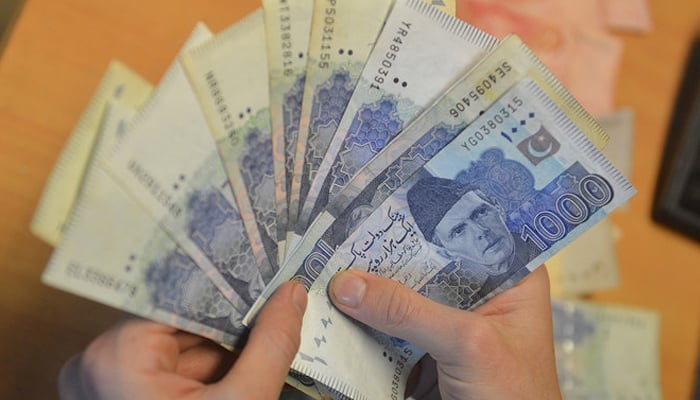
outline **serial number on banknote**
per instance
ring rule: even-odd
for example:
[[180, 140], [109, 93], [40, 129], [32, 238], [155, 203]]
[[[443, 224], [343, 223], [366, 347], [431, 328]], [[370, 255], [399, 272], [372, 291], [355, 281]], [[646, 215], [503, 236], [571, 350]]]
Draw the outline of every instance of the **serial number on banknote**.
[[127, 169], [135, 178], [148, 192], [162, 206], [175, 218], [179, 218], [182, 213], [182, 207], [177, 202], [173, 195], [169, 193], [165, 186], [157, 181], [155, 177], [140, 163], [134, 159], [130, 159], [127, 165]]
[[[291, 10], [289, 5], [282, 5], [280, 8], [280, 16], [279, 20], [280, 26], [280, 43], [282, 51], [282, 61], [283, 73], [285, 76], [289, 76], [293, 74], [293, 62], [292, 39]], [[281, 4], [286, 4], [286, 1], [281, 1]]]
[[[392, 67], [397, 59], [398, 55], [405, 38], [407, 37], [412, 24], [406, 22], [402, 22], [390, 44], [378, 69], [376, 74], [373, 79], [374, 81], [370, 84], [370, 88], [373, 89], [380, 90], [380, 86], [385, 83]], [[407, 82], [404, 81], [401, 85], [406, 88]], [[398, 83], [399, 79], [395, 77], [394, 82]]]
[[500, 80], [505, 78], [512, 69], [511, 65], [507, 61], [503, 61], [500, 65], [495, 68], [493, 72], [482, 78], [479, 83], [476, 84], [473, 89], [463, 96], [449, 111], [451, 116], [454, 118], [459, 118], [462, 112], [463, 112], [474, 103], [478, 102], [482, 96], [483, 96], [493, 88]]
[[218, 79], [216, 77], [213, 71], [208, 71], [205, 76], [206, 78], [210, 93], [214, 101], [217, 112], [221, 120], [223, 127], [226, 131], [232, 130], [234, 126], [233, 117], [229, 110], [230, 110], [220, 88]]
[[328, 5], [325, 9], [323, 32], [321, 39], [321, 51], [319, 57], [319, 68], [324, 69], [330, 67], [331, 51], [332, 47], [331, 44], [333, 40], [333, 35], [335, 30], [336, 14], [336, 0], [328, 0]]
[[94, 268], [73, 262], [70, 262], [67, 268], [67, 275], [72, 278], [92, 284], [119, 293], [125, 293], [131, 298], [135, 297], [137, 291], [137, 287], [128, 281], [110, 276]]
[[523, 106], [523, 101], [519, 97], [514, 96], [512, 101], [507, 103], [500, 109], [496, 115], [486, 121], [470, 136], [461, 143], [461, 147], [469, 151], [473, 150], [476, 146], [492, 133], [496, 132], [503, 123], [514, 113], [521, 107]]
[[400, 354], [395, 366], [391, 384], [392, 388], [392, 392], [391, 397], [392, 400], [399, 400], [400, 387], [401, 377], [404, 369], [409, 357], [414, 353], [410, 348], [404, 348], [403, 351], [404, 354]]

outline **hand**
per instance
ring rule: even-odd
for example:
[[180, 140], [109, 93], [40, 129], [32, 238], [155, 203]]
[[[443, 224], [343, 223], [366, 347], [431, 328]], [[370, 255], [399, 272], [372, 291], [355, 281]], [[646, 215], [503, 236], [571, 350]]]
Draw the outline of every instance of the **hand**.
[[[244, 349], [230, 369], [234, 356], [209, 340], [150, 321], [136, 319], [127, 321], [102, 334], [89, 345], [76, 368], [77, 379], [70, 379], [70, 373], [64, 371], [59, 387], [61, 394], [83, 392], [82, 397], [92, 399], [278, 399], [291, 363], [299, 347], [302, 317], [306, 306], [306, 292], [301, 284], [289, 282], [280, 287], [261, 312]], [[76, 390], [75, 383], [82, 385], [82, 389]]]
[[340, 310], [351, 317], [376, 329], [411, 342], [426, 351], [436, 362], [438, 384], [442, 399], [561, 399], [556, 373], [548, 276], [545, 268], [538, 268], [520, 284], [496, 296], [472, 312], [448, 307], [434, 302], [392, 280], [356, 270], [349, 270], [336, 275], [330, 284], [331, 299]]

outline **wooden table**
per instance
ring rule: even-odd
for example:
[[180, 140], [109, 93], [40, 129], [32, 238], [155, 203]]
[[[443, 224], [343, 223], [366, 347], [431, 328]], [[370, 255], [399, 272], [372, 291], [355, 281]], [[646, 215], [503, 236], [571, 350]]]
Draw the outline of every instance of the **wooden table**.
[[[216, 32], [256, 8], [257, 1], [210, 0], [198, 2], [179, 0], [123, 0], [118, 2], [103, 0], [28, 0], [0, 62], [0, 245], [0, 267], [4, 277], [0, 283], [0, 398], [55, 398], [55, 377], [63, 362], [121, 316], [119, 312], [44, 286], [38, 280], [52, 249], [29, 234], [29, 222], [44, 183], [68, 135], [90, 97], [110, 59], [117, 58], [156, 83], [197, 20], [203, 20]], [[624, 35], [625, 51], [619, 83], [617, 104], [632, 106], [638, 111], [633, 181], [639, 191], [628, 212], [616, 214], [615, 219], [624, 232], [619, 247], [622, 287], [593, 296], [595, 300], [653, 309], [661, 313], [662, 320], [660, 349], [663, 392], [666, 399], [689, 399], [692, 390], [700, 327], [700, 245], [654, 224], [650, 218], [653, 191], [665, 135], [688, 44], [700, 20], [700, 3], [696, 0], [652, 0], [655, 29], [651, 35]]]

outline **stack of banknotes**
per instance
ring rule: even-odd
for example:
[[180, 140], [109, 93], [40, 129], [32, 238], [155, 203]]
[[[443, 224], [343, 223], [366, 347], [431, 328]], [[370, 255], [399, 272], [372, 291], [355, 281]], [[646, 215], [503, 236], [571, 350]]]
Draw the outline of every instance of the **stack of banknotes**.
[[359, 399], [402, 398], [408, 373], [425, 352], [402, 340], [374, 332], [344, 317], [328, 300], [325, 287], [336, 272], [353, 267], [394, 279], [436, 301], [471, 310], [519, 281], [630, 198], [636, 190], [599, 150], [608, 142], [605, 132], [516, 35], [499, 40], [423, 0], [286, 0], [263, 0], [263, 7], [215, 36], [199, 23], [155, 89], [118, 62], [112, 64], [52, 172], [31, 226], [34, 233], [56, 246], [42, 279], [48, 285], [204, 336], [228, 346], [237, 346], [265, 302], [280, 284], [294, 278], [304, 283], [309, 292], [300, 348], [292, 366], [289, 382], [312, 393]]

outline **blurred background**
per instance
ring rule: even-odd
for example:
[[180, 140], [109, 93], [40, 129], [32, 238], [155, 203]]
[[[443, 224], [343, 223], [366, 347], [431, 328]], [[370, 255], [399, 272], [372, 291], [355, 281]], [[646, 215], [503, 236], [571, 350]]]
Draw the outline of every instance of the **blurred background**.
[[[526, 0], [516, 1], [458, 0], [455, 9], [458, 16], [499, 37], [513, 31], [522, 37], [594, 116], [607, 128], [612, 138], [606, 153], [633, 183], [639, 192], [626, 207], [549, 263], [554, 296], [577, 303], [560, 303], [559, 326], [571, 323], [572, 309], [608, 316], [635, 315], [648, 322], [646, 337], [626, 341], [624, 334], [606, 336], [607, 353], [651, 363], [647, 382], [636, 383], [659, 387], [664, 399], [696, 399], [698, 348], [700, 341], [700, 242], [652, 221], [654, 197], [668, 131], [677, 106], [677, 94], [683, 85], [687, 57], [700, 26], [700, 3], [696, 0], [588, 0], [582, 1]], [[0, 0], [0, 277], [0, 398], [42, 399], [56, 398], [56, 378], [61, 365], [101, 332], [124, 316], [121, 312], [42, 285], [39, 278], [53, 249], [29, 233], [30, 220], [52, 166], [111, 60], [117, 58], [155, 84], [197, 21], [203, 21], [216, 33], [260, 6], [258, 1], [205, 0], [198, 2], [154, 0], [113, 2], [105, 0]], [[571, 341], [561, 337], [557, 347], [561, 375], [572, 360]], [[600, 354], [599, 363], [620, 362]], [[620, 375], [633, 376], [635, 371], [629, 368]], [[686, 126], [676, 124], [673, 130], [682, 130]], [[700, 69], [691, 69], [691, 74], [700, 75]], [[582, 349], [590, 354], [601, 349]]]

